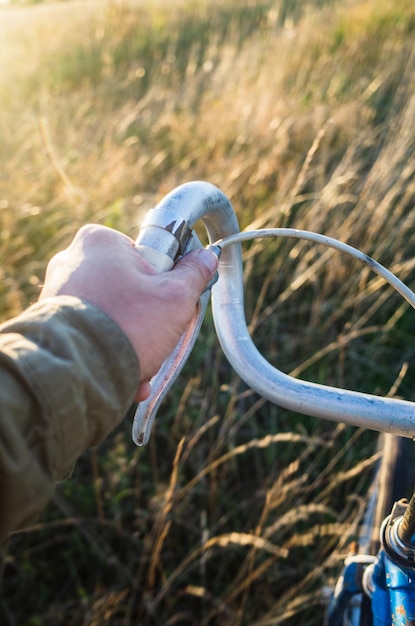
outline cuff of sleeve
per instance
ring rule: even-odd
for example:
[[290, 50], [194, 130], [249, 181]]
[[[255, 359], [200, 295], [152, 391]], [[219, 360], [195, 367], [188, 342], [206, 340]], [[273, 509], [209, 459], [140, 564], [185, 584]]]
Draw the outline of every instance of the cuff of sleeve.
[[23, 380], [41, 408], [41, 415], [36, 421], [36, 429], [46, 443], [49, 470], [54, 480], [61, 479], [85, 449], [100, 442], [123, 418], [134, 399], [139, 380], [139, 365], [134, 351], [128, 339], [116, 323], [97, 307], [73, 297], [59, 296], [44, 300], [34, 305], [22, 314], [1, 326], [3, 355], [8, 356], [9, 363]]

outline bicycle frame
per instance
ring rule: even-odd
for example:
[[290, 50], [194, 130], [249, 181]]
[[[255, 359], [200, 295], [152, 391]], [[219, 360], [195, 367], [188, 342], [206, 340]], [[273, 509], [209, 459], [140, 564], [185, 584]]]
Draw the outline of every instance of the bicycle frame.
[[[371, 626], [410, 626], [415, 624], [415, 572], [414, 549], [411, 544], [402, 540], [399, 535], [399, 528], [408, 513], [409, 504], [399, 501], [394, 505], [391, 515], [385, 520], [381, 530], [381, 540], [382, 546], [377, 557], [361, 555], [346, 557], [345, 567], [337, 585], [328, 610], [327, 626], [359, 626], [363, 624], [360, 605], [353, 607], [353, 599], [356, 595], [362, 598], [364, 594], [371, 600]], [[413, 511], [409, 513], [413, 516]]]
[[397, 564], [382, 550], [379, 555], [378, 561], [373, 569], [372, 582], [373, 587], [372, 596], [372, 610], [373, 626], [382, 626], [386, 625], [403, 626], [409, 626], [415, 623], [415, 571], [412, 569], [405, 569]]

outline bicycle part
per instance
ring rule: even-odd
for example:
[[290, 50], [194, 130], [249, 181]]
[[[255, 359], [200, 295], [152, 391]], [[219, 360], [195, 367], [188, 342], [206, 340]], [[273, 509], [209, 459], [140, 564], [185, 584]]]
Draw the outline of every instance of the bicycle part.
[[[231, 234], [239, 231], [239, 226], [232, 206], [224, 194], [210, 183], [200, 182], [183, 185], [170, 193], [147, 215], [136, 241], [136, 251], [161, 271], [165, 271], [171, 268], [178, 259], [191, 251], [203, 247], [193, 228], [195, 222], [202, 219], [211, 236], [217, 239], [222, 233]], [[148, 442], [154, 420], [160, 405], [177, 378], [185, 363], [198, 336], [204, 317], [210, 294], [210, 289], [218, 279], [218, 273], [200, 297], [197, 311], [188, 330], [182, 336], [177, 347], [163, 364], [159, 371], [150, 381], [151, 391], [150, 397], [138, 405], [133, 419], [132, 438], [137, 445], [144, 445]], [[221, 251], [217, 247], [214, 251], [219, 258]]]
[[378, 559], [371, 572], [371, 579], [370, 586], [373, 626], [410, 626], [414, 624], [415, 608], [415, 573], [413, 569], [401, 567], [389, 557], [385, 550], [381, 550]]
[[[415, 494], [413, 494], [407, 506], [403, 516], [402, 520], [399, 525], [397, 530], [397, 534], [402, 542], [408, 546], [415, 547], [414, 535], [415, 529]], [[415, 557], [413, 560], [415, 564]]]
[[161, 271], [167, 271], [173, 267], [174, 263], [178, 256], [184, 254], [189, 243], [192, 233], [186, 221], [179, 215], [170, 210], [160, 208], [158, 211], [150, 210], [145, 219], [141, 227], [139, 236], [136, 242], [136, 248], [138, 252]]
[[359, 549], [370, 554], [377, 554], [380, 547], [380, 531], [384, 520], [390, 513], [395, 502], [404, 497], [408, 499], [412, 496], [415, 482], [415, 444], [412, 440], [384, 433], [380, 438], [379, 449], [382, 455], [376, 475], [372, 492], [373, 508], [373, 516], [368, 515], [365, 519], [359, 543]]
[[[390, 621], [377, 621], [376, 624], [390, 623], [391, 611], [389, 597], [385, 597], [387, 584], [381, 576], [386, 577], [384, 562], [376, 571], [375, 566], [381, 545], [381, 530], [385, 519], [389, 516], [394, 504], [400, 497], [412, 495], [415, 470], [415, 445], [411, 440], [382, 433], [379, 439], [378, 447], [380, 458], [370, 490], [370, 495], [359, 536], [359, 554], [345, 558], [344, 569], [338, 581], [326, 614], [327, 626], [373, 626], [372, 603], [383, 603], [382, 618]], [[409, 585], [412, 591], [412, 582], [406, 582], [408, 577], [395, 574], [401, 584]], [[392, 552], [382, 558], [391, 560]], [[403, 561], [402, 565], [408, 566], [408, 561]], [[393, 516], [397, 518], [397, 508]], [[375, 614], [381, 609], [377, 606]], [[378, 586], [375, 596], [372, 595]], [[378, 613], [376, 619], [381, 619]], [[387, 568], [392, 569], [390, 563]]]
[[364, 575], [368, 568], [376, 562], [376, 556], [361, 554], [346, 557], [343, 571], [336, 585], [333, 596], [327, 610], [326, 621], [327, 626], [343, 626], [347, 624], [350, 626], [363, 626], [363, 621], [361, 620], [362, 604], [364, 596]]
[[[415, 497], [413, 496], [409, 504], [406, 500], [400, 500], [394, 504], [391, 515], [385, 521], [381, 530], [382, 541], [384, 548], [391, 560], [397, 563], [403, 568], [415, 570], [415, 549], [415, 545], [413, 541], [413, 528], [415, 521], [414, 517], [415, 513], [414, 506]], [[415, 579], [415, 571], [411, 574]]]
[[405, 284], [386, 268], [372, 258], [350, 245], [339, 241], [331, 237], [308, 231], [298, 229], [286, 228], [269, 228], [252, 231], [245, 231], [219, 240], [207, 247], [213, 250], [218, 249], [223, 250], [223, 248], [233, 244], [260, 238], [293, 238], [305, 240], [330, 247], [355, 258], [365, 264], [373, 271], [382, 277], [387, 282], [415, 309], [415, 294]]
[[[138, 405], [134, 417], [132, 435], [134, 442], [140, 446], [148, 443], [155, 417], [162, 401], [175, 382], [190, 354], [197, 339], [204, 318], [210, 295], [210, 289], [218, 277], [214, 278], [200, 297], [195, 313], [188, 328], [182, 336], [177, 346], [150, 381], [151, 391], [149, 398]], [[160, 216], [150, 211], [136, 241], [136, 251], [160, 271], [166, 271], [172, 268], [177, 257], [203, 247], [196, 234], [185, 226], [182, 219], [171, 212], [161, 210], [160, 213], [167, 225], [165, 229], [158, 225]], [[150, 238], [161, 250], [149, 246], [147, 242]], [[171, 237], [176, 238], [176, 245], [172, 242]]]
[[[325, 386], [292, 378], [271, 365], [257, 350], [248, 332], [244, 310], [242, 260], [240, 242], [223, 246], [219, 265], [219, 278], [212, 290], [212, 303], [215, 328], [222, 348], [232, 366], [249, 387], [271, 402], [296, 412], [409, 437], [415, 437], [415, 405], [407, 401], [382, 397]], [[163, 255], [175, 262], [182, 252], [187, 253], [195, 241], [193, 230], [194, 224], [201, 218], [207, 231], [210, 244], [224, 241], [232, 235], [241, 236], [237, 219], [231, 204], [224, 194], [210, 183], [194, 182], [180, 186], [165, 197], [152, 212], [137, 240], [137, 245], [158, 249], [161, 245]], [[145, 415], [153, 404], [151, 396], [148, 401], [139, 406], [134, 422], [133, 437], [137, 444], [146, 440], [143, 430], [145, 424], [151, 424], [154, 418]], [[165, 365], [165, 370], [170, 370], [175, 377], [185, 361], [176, 363], [174, 353]], [[152, 381], [152, 395], [157, 395], [161, 399], [165, 396], [166, 382], [161, 376], [162, 389], [156, 388]], [[360, 252], [366, 264], [377, 272], [382, 266]], [[401, 293], [414, 302], [415, 297], [404, 285]], [[305, 232], [292, 230], [290, 236], [303, 237]], [[319, 243], [327, 243], [328, 238], [318, 235]], [[192, 342], [196, 339], [194, 332], [186, 340]], [[185, 242], [180, 241], [181, 232], [186, 232]], [[186, 358], [190, 351], [185, 348]], [[384, 267], [384, 276], [389, 272]]]
[[[408, 626], [415, 623], [415, 548], [403, 542], [399, 536], [399, 527], [409, 504], [398, 501], [394, 506], [391, 515], [386, 519], [382, 529], [382, 548], [377, 556], [357, 555], [346, 558], [345, 567], [337, 585], [327, 612], [327, 626]], [[370, 611], [367, 603], [366, 598], [370, 598]]]

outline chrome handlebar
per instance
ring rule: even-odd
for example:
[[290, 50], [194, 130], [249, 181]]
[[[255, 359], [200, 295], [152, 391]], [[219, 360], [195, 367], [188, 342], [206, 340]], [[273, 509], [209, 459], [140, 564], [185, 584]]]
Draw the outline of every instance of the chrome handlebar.
[[[249, 334], [245, 317], [241, 244], [233, 241], [243, 239], [233, 207], [226, 196], [214, 185], [204, 182], [191, 182], [177, 188], [165, 197], [146, 217], [136, 243], [139, 252], [162, 271], [170, 269], [179, 257], [203, 246], [192, 228], [200, 219], [204, 223], [210, 242], [220, 255], [217, 283], [212, 287], [212, 305], [215, 328], [221, 346], [231, 365], [248, 386], [272, 403], [299, 413], [412, 438], [415, 438], [415, 403], [331, 387], [296, 379], [282, 372], [270, 364], [256, 348]], [[133, 439], [139, 446], [147, 443], [158, 407], [176, 379], [188, 357], [197, 338], [210, 295], [207, 290], [201, 297], [193, 322], [181, 339], [177, 347], [150, 382], [152, 391], [148, 400], [139, 404], [133, 421]], [[389, 272], [374, 260], [350, 247], [320, 235], [314, 235], [313, 239], [355, 255], [388, 280]], [[400, 285], [400, 291], [415, 308], [415, 295], [395, 278]], [[294, 236], [302, 231], [287, 231], [284, 236]], [[227, 240], [233, 245], [220, 245]]]

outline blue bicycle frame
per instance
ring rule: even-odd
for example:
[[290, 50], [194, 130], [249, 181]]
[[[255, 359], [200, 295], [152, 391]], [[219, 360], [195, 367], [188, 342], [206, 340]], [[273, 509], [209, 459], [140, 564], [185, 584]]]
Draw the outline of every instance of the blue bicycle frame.
[[[402, 533], [402, 528], [406, 523], [405, 512], [409, 515], [413, 514], [408, 504], [400, 500], [394, 506], [392, 513], [384, 522], [381, 532], [381, 540], [382, 546], [377, 557], [361, 555], [347, 557], [344, 568], [328, 610], [328, 626], [344, 626], [348, 624], [354, 626], [415, 626], [415, 553], [413, 544], [412, 531], [410, 531], [411, 539], [410, 543], [405, 540], [405, 527]], [[362, 598], [366, 596], [370, 598], [369, 619], [362, 616]], [[357, 596], [361, 600], [356, 609], [353, 602]]]
[[372, 606], [373, 626], [402, 626], [415, 625], [415, 569], [410, 569], [404, 568], [392, 561], [383, 549], [379, 553], [378, 559], [373, 568], [372, 579], [373, 590], [371, 599]]

